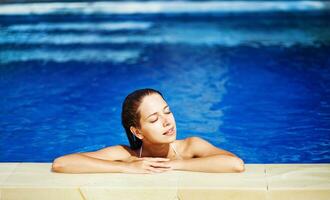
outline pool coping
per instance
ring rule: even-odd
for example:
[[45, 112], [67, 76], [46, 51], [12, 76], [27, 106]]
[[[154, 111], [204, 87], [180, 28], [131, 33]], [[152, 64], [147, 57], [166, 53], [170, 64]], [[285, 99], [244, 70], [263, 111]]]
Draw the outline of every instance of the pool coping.
[[133, 174], [111, 173], [79, 174], [64, 174], [51, 172], [51, 163], [24, 163], [0, 163], [0, 200], [6, 200], [25, 199], [29, 200], [42, 199], [53, 200], [57, 199], [80, 200], [125, 199], [135, 200], [146, 199], [181, 199], [179, 200], [215, 199], [236, 200], [234, 199], [254, 200], [297, 199], [302, 200], [309, 199], [318, 200], [329, 199], [330, 195], [330, 163], [322, 164], [245, 164], [246, 170], [242, 173], [212, 173], [181, 171], [173, 171], [156, 174]]

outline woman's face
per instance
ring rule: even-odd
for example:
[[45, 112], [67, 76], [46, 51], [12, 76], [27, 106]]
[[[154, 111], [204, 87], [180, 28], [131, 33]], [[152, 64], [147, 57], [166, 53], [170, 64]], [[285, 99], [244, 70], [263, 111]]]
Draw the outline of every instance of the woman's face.
[[147, 140], [152, 143], [169, 143], [175, 141], [176, 137], [176, 126], [174, 117], [169, 107], [163, 98], [158, 94], [150, 94], [152, 95], [145, 96], [142, 101], [138, 110], [140, 113], [140, 131], [143, 136], [143, 141]]

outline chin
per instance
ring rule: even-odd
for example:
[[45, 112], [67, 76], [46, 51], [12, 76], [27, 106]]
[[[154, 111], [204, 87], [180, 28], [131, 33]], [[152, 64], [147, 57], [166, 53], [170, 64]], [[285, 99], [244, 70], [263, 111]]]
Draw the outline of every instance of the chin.
[[171, 138], [170, 136], [170, 141], [173, 142], [176, 140], [176, 134], [174, 134]]
[[176, 140], [176, 136], [172, 136], [174, 137], [170, 137], [172, 138], [169, 140], [174, 141]]
[[168, 143], [168, 144], [173, 142], [176, 141], [176, 135], [173, 135], [173, 136], [163, 139], [162, 138], [162, 143], [165, 143], [163, 144], [167, 143]]

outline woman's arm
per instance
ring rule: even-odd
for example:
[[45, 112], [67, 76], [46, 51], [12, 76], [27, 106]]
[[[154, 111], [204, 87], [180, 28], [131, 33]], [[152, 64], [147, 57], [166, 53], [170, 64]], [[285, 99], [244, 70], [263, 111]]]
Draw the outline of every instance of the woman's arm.
[[123, 172], [124, 163], [120, 161], [116, 161], [104, 160], [87, 156], [82, 154], [69, 154], [71, 155], [66, 155], [55, 159], [52, 165], [52, 171], [54, 172], [67, 173], [92, 173], [113, 172]]
[[151, 158], [147, 157], [143, 158], [138, 158], [130, 154], [128, 148], [119, 145], [102, 149], [98, 151], [93, 152], [79, 153], [66, 155], [55, 159], [52, 166], [52, 171], [56, 172], [65, 173], [101, 173], [112, 172], [135, 173], [156, 173], [171, 170], [169, 165], [165, 163], [170, 159], [164, 158]]
[[121, 161], [131, 158], [131, 156], [127, 150], [122, 146], [119, 145], [115, 146], [109, 147], [93, 152], [79, 153], [66, 155], [56, 158], [53, 162], [52, 167], [52, 171], [56, 172], [67, 173], [86, 173], [109, 172], [123, 172], [125, 163]]
[[216, 147], [211, 144], [205, 140], [198, 137], [192, 137], [187, 139], [188, 150], [193, 156], [193, 158], [186, 160], [178, 160], [170, 161], [172, 168], [178, 170], [196, 171], [205, 172], [243, 172], [245, 169], [243, 160], [238, 157], [232, 153]]

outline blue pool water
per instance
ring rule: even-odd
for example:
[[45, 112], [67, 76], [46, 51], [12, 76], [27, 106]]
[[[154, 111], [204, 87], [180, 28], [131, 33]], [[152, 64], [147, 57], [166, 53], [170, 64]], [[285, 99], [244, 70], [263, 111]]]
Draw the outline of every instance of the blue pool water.
[[[282, 6], [258, 4], [237, 5], [226, 10], [223, 2], [196, 4], [188, 2], [172, 6], [163, 2], [137, 3], [133, 6], [128, 3], [59, 4], [0, 4], [0, 162], [38, 161], [49, 162], [61, 155], [75, 152], [90, 151], [117, 144], [129, 144], [120, 122], [121, 103], [128, 93], [139, 88], [149, 87], [161, 90], [172, 109], [177, 123], [178, 139], [194, 136], [200, 136], [217, 146], [237, 154], [247, 163], [330, 163], [330, 31], [329, 10], [321, 1], [313, 4], [282, 2]], [[205, 6], [203, 12], [195, 7]], [[250, 11], [251, 5], [255, 10]]]

